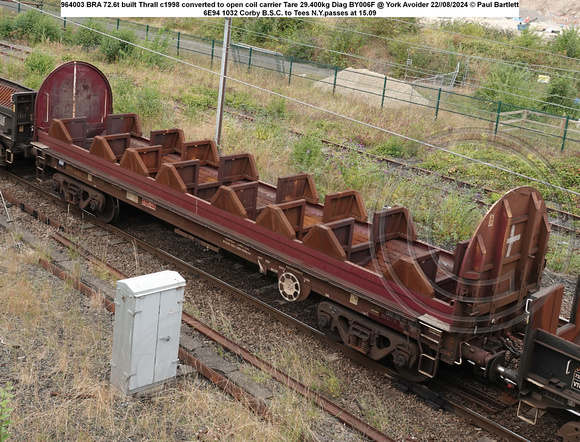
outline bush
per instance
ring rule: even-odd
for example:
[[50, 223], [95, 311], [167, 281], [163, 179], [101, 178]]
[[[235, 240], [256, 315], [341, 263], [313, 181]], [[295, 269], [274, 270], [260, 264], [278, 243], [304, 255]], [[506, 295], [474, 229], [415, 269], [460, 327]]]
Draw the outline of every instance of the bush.
[[404, 141], [400, 138], [395, 136], [391, 136], [384, 142], [380, 144], [373, 149], [373, 153], [377, 155], [382, 156], [401, 158], [405, 156], [405, 150]]
[[54, 57], [48, 54], [35, 50], [28, 56], [24, 62], [27, 74], [39, 74], [45, 76], [49, 73], [54, 69], [56, 63]]
[[358, 21], [361, 31], [370, 34], [382, 37], [393, 38], [400, 38], [405, 34], [415, 35], [419, 34], [420, 29], [417, 18], [409, 17], [399, 20], [400, 19], [384, 18], [371, 18], [349, 19], [353, 22]]
[[309, 34], [299, 34], [295, 36], [294, 41], [290, 45], [285, 51], [287, 56], [292, 57], [303, 60], [309, 60], [313, 58], [315, 54], [316, 38]]
[[279, 37], [292, 40], [295, 34], [308, 34], [304, 30], [313, 26], [305, 21], [297, 20], [290, 18], [249, 18], [247, 19], [234, 19], [233, 24], [233, 33], [236, 40], [249, 44], [264, 43], [272, 43], [276, 40], [272, 37]]
[[31, 10], [24, 13], [19, 14], [14, 20], [12, 25], [15, 32], [15, 37], [23, 39], [27, 39], [29, 43], [33, 44], [46, 41], [50, 41], [57, 42], [61, 40], [62, 32], [57, 23], [52, 18], [41, 13], [35, 10]]
[[580, 114], [579, 110], [574, 101], [577, 96], [577, 88], [571, 78], [564, 78], [560, 77], [552, 80], [545, 100], [548, 104], [544, 104], [544, 111], [554, 114], [567, 115], [576, 120]]
[[543, 46], [543, 40], [541, 35], [536, 31], [532, 29], [528, 26], [522, 30], [519, 36], [514, 39], [514, 45], [527, 48], [539, 48]]
[[[517, 107], [537, 109], [539, 105], [533, 100], [541, 98], [541, 93], [537, 91], [537, 84], [532, 74], [525, 66], [519, 65], [512, 65], [501, 64], [493, 66], [488, 74], [482, 88], [475, 94], [478, 97], [498, 102], [501, 100], [502, 104], [510, 104]], [[508, 109], [501, 108], [504, 111]]]
[[127, 78], [115, 78], [112, 83], [113, 92], [116, 98], [114, 111], [117, 113], [126, 113], [133, 112], [139, 114], [142, 119], [156, 119], [156, 122], [160, 124], [163, 119], [167, 117], [167, 107], [162, 92], [154, 85], [136, 85], [133, 79]]
[[8, 17], [9, 16], [3, 16], [1, 17], [0, 18], [0, 38], [7, 39], [9, 39], [14, 31], [13, 24], [14, 20], [13, 19]]
[[562, 30], [561, 34], [558, 35], [553, 41], [552, 47], [554, 51], [560, 54], [564, 54], [569, 57], [574, 58], [580, 58], [580, 31], [574, 28], [570, 27]]
[[[345, 54], [350, 54], [357, 55], [367, 40], [367, 36], [352, 31], [346, 28], [350, 22], [347, 20], [338, 22], [336, 28], [331, 28], [327, 34], [328, 41], [324, 46], [329, 48], [329, 51], [325, 51], [322, 55], [322, 61], [329, 64], [340, 67], [347, 67], [353, 63]], [[356, 31], [357, 29], [352, 29]]]
[[123, 29], [111, 32], [111, 36], [116, 38], [104, 37], [101, 44], [100, 49], [108, 62], [114, 62], [125, 58], [132, 54], [134, 50], [134, 45], [137, 41], [137, 37], [134, 31]]
[[[155, 36], [152, 41], [143, 43], [143, 46], [151, 50], [141, 49], [138, 55], [137, 58], [146, 64], [151, 66], [155, 66], [159, 68], [165, 68], [169, 66], [170, 60], [161, 54], [168, 54], [169, 40], [168, 31], [160, 30]], [[138, 52], [134, 52], [135, 55]]]
[[54, 57], [48, 54], [35, 50], [27, 57], [24, 63], [26, 76], [25, 85], [34, 89], [38, 89], [44, 80], [47, 74], [48, 74], [54, 69], [56, 62]]
[[72, 38], [72, 43], [83, 47], [84, 48], [89, 48], [98, 47], [102, 43], [104, 36], [100, 32], [107, 33], [106, 27], [102, 23], [90, 17], [84, 24], [85, 27], [78, 28]]

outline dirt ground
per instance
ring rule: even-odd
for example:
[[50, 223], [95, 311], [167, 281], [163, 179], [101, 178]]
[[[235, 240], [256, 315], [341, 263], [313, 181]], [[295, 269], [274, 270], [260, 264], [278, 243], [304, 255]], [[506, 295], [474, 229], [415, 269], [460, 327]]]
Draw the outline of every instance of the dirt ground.
[[[524, 0], [520, 2], [520, 16], [522, 16], [521, 9], [535, 11], [547, 17], [554, 15], [559, 15], [570, 16], [580, 18], [580, 2], [577, 0]], [[529, 18], [533, 18], [531, 14]]]
[[523, 0], [518, 3], [520, 3], [520, 10], [519, 17], [483, 18], [474, 18], [473, 21], [487, 24], [491, 26], [500, 27], [506, 29], [517, 30], [517, 27], [521, 20], [528, 18], [531, 23], [531, 28], [540, 31], [551, 33], [559, 30], [563, 26], [573, 25], [580, 28], [580, 1], [576, 0]]

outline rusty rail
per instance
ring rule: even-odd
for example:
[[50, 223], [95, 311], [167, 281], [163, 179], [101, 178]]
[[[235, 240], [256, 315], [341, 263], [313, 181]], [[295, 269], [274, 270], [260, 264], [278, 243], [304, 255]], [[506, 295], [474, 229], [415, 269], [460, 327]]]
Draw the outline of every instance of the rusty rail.
[[[355, 351], [332, 341], [319, 331], [307, 325], [302, 323], [264, 303], [256, 298], [241, 291], [168, 253], [150, 245], [110, 225], [102, 223], [95, 217], [88, 215], [91, 221], [123, 238], [133, 241], [144, 250], [170, 262], [179, 268], [196, 273], [217, 286], [241, 298], [287, 324], [291, 324], [301, 331], [314, 336], [332, 347], [341, 351], [347, 356], [355, 360], [365, 367], [372, 369], [396, 382], [399, 381], [396, 374], [380, 364], [363, 356]], [[435, 401], [440, 407], [452, 412], [457, 415], [472, 420], [476, 425], [510, 441], [524, 442], [528, 440], [468, 408], [448, 399], [442, 398], [429, 390], [426, 386], [402, 381], [405, 385], [404, 389], [412, 392], [424, 398], [435, 397]], [[20, 208], [40, 220], [50, 220], [49, 218], [27, 205], [9, 196], [6, 198], [10, 201], [17, 201]], [[59, 199], [40, 189], [30, 183], [0, 169], [0, 173], [8, 176], [62, 203]], [[80, 282], [76, 283], [71, 279], [75, 287], [83, 293], [93, 296], [96, 292], [85, 284]], [[53, 221], [42, 221], [53, 227], [63, 229], [61, 225]], [[66, 273], [52, 263], [48, 263], [50, 268], [54, 267], [62, 274]], [[88, 214], [73, 206], [72, 210]], [[109, 307], [114, 308], [114, 304], [109, 300]]]
[[[314, 391], [290, 376], [219, 333], [187, 313], [182, 312], [182, 322], [204, 335], [224, 348], [242, 358], [248, 363], [265, 372], [281, 383], [314, 403], [328, 413], [374, 441], [395, 441], [384, 433], [349, 412], [324, 396]], [[204, 364], [181, 347], [179, 353], [181, 359], [198, 370], [206, 377], [237, 399], [248, 404], [250, 408], [265, 418], [271, 421], [271, 415], [268, 407], [245, 391], [234, 384], [224, 376]], [[77, 252], [86, 259], [102, 265], [101, 260], [93, 256], [81, 246], [58, 234], [54, 234], [50, 236], [60, 243]], [[71, 280], [82, 292], [91, 296], [98, 296], [95, 291], [81, 282], [76, 281], [53, 264], [47, 262], [45, 266], [58, 276]], [[108, 265], [108, 269], [112, 270], [114, 274], [121, 278], [125, 278], [128, 276]], [[109, 306], [114, 304], [107, 300]]]
[[[348, 146], [324, 139], [319, 139], [323, 143], [335, 147], [344, 151], [354, 151], [378, 161], [389, 164], [401, 169], [405, 169], [417, 174], [435, 176], [445, 181], [450, 182], [467, 189], [477, 189], [488, 195], [495, 194], [501, 194], [503, 191], [498, 190], [483, 186], [479, 186], [442, 173], [436, 172], [389, 158], [370, 153], [364, 149]], [[564, 219], [570, 219], [580, 221], [580, 215], [569, 212], [552, 207], [547, 207], [548, 212], [553, 213]], [[554, 228], [566, 233], [572, 233], [578, 236], [580, 235], [580, 231], [556, 224], [552, 224]], [[230, 114], [242, 119], [255, 122], [255, 118], [235, 112], [225, 110]], [[474, 197], [472, 200], [478, 204], [490, 207], [490, 203]], [[305, 134], [290, 128], [290, 132], [301, 137]], [[412, 178], [406, 178], [412, 182]]]

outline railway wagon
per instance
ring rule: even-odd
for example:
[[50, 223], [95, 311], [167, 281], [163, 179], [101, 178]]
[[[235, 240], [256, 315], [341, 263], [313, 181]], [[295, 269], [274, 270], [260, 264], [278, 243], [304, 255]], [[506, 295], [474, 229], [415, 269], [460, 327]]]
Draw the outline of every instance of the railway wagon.
[[12, 163], [13, 159], [14, 153], [22, 153], [29, 154], [30, 144], [33, 134], [34, 112], [34, 107], [36, 91], [13, 82], [4, 79], [0, 79], [0, 167]]
[[357, 191], [351, 189], [326, 195], [322, 204], [311, 174], [302, 173], [278, 178], [277, 186], [261, 181], [251, 153], [220, 155], [212, 140], [186, 141], [181, 129], [154, 130], [145, 138], [137, 114], [113, 114], [111, 87], [103, 74], [95, 67], [83, 62], [69, 62], [55, 69], [40, 87], [35, 105], [34, 153], [39, 171], [52, 167], [55, 188], [66, 201], [91, 211], [105, 222], [113, 222], [119, 215], [122, 203], [132, 205], [175, 226], [181, 233], [212, 248], [227, 250], [257, 265], [261, 272], [277, 275], [280, 295], [288, 302], [299, 302], [315, 292], [326, 298], [318, 305], [318, 325], [325, 333], [376, 360], [392, 360], [396, 368], [410, 380], [423, 380], [435, 376], [440, 363], [457, 364], [468, 360], [489, 380], [502, 376], [514, 380], [518, 375], [504, 368], [505, 341], [513, 331], [523, 327], [528, 299], [539, 289], [550, 229], [544, 200], [534, 188], [523, 187], [512, 190], [494, 204], [469, 240], [459, 242], [453, 253], [418, 240], [412, 217], [408, 209], [396, 206], [368, 214]]
[[[576, 284], [569, 320], [562, 319], [559, 314], [562, 302], [563, 286], [553, 291], [541, 290], [531, 295], [528, 299], [527, 309], [529, 314], [517, 379], [519, 394], [518, 416], [529, 423], [535, 424], [538, 418], [547, 408], [568, 409], [579, 412], [580, 399], [580, 275]], [[560, 429], [560, 436], [567, 440], [580, 440], [580, 422], [573, 422]]]

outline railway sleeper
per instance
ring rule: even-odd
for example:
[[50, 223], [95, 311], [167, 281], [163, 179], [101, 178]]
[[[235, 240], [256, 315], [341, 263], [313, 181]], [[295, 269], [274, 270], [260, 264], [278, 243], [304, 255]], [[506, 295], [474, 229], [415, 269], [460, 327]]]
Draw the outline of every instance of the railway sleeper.
[[414, 342], [409, 340], [407, 336], [380, 324], [364, 316], [337, 304], [323, 300], [318, 307], [318, 326], [329, 338], [339, 342], [340, 341], [375, 360], [382, 360], [390, 355], [396, 367], [406, 369], [416, 366], [420, 352], [418, 345]]

